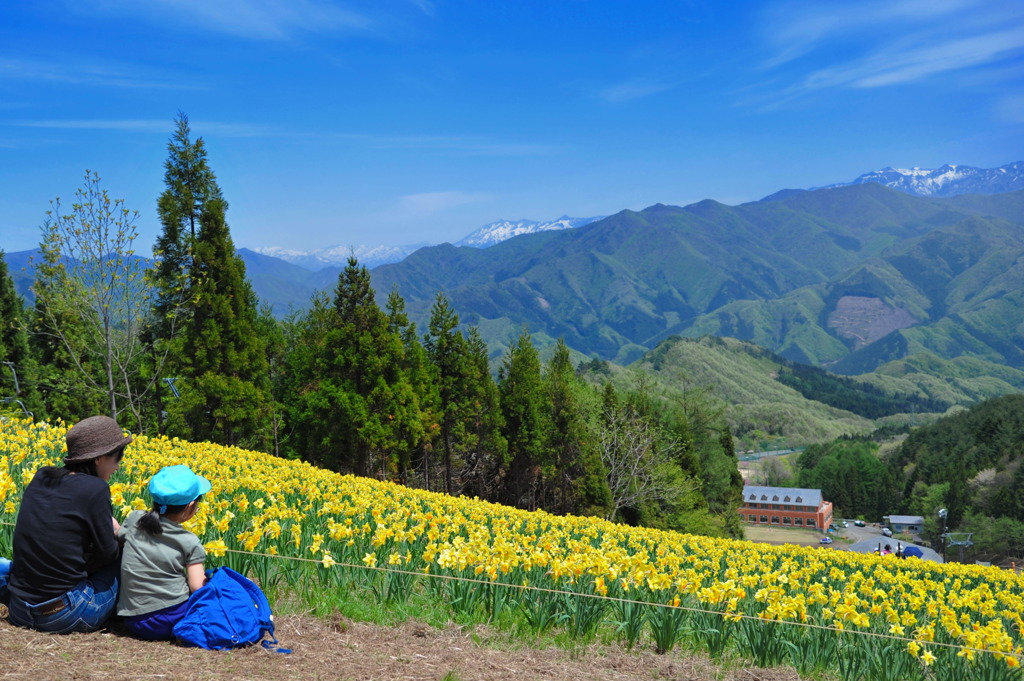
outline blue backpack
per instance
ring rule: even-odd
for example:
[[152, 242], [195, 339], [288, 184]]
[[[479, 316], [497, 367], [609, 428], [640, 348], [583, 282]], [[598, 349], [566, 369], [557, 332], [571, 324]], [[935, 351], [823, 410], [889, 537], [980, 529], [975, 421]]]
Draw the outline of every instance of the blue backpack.
[[[173, 632], [178, 641], [184, 645], [213, 650], [221, 650], [250, 645], [261, 641], [264, 647], [286, 653], [291, 651], [275, 647], [277, 643], [269, 603], [261, 589], [254, 583], [239, 573], [227, 567], [222, 567], [212, 571], [207, 583], [190, 597], [184, 616], [173, 626]], [[264, 640], [268, 635], [270, 640]]]

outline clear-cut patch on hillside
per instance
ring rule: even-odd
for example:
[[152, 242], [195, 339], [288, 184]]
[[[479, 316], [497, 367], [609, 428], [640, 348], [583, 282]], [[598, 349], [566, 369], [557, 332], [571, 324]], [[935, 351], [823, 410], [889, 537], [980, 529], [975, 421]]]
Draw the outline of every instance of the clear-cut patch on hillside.
[[911, 314], [900, 308], [893, 307], [877, 297], [854, 296], [843, 296], [837, 302], [834, 311], [829, 314], [828, 327], [836, 332], [841, 338], [854, 339], [854, 349], [858, 349], [875, 341], [896, 330], [913, 326], [917, 321]]

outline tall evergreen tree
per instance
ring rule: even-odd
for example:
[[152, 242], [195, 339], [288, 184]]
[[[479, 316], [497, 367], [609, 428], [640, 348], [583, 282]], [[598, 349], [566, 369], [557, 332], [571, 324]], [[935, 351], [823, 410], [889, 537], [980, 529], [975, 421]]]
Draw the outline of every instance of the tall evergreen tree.
[[508, 456], [510, 460], [504, 483], [503, 501], [507, 504], [535, 510], [537, 506], [542, 467], [545, 463], [545, 409], [540, 360], [529, 333], [525, 329], [507, 352], [500, 370], [498, 382], [503, 416], [505, 421], [504, 434], [508, 444]]
[[[202, 214], [209, 202], [219, 201], [222, 212], [228, 209], [214, 174], [208, 164], [205, 143], [201, 137], [192, 141], [188, 117], [180, 111], [175, 120], [175, 129], [168, 143], [168, 156], [164, 163], [164, 189], [157, 201], [157, 213], [162, 229], [154, 246], [154, 265], [150, 273], [155, 290], [150, 321], [145, 332], [145, 339], [150, 348], [149, 371], [157, 378], [178, 376], [181, 372], [182, 347], [176, 340], [192, 316], [193, 285], [197, 270], [194, 252]], [[154, 410], [159, 412], [164, 410], [164, 399], [174, 399], [159, 390], [155, 392]]]
[[402, 459], [422, 436], [417, 397], [408, 380], [402, 339], [389, 325], [389, 319], [376, 303], [368, 270], [352, 256], [339, 277], [333, 300], [314, 299], [314, 308], [302, 325], [299, 345], [293, 353], [291, 368], [293, 375], [290, 402], [292, 448], [305, 458], [336, 470], [364, 475], [401, 476]]
[[458, 329], [459, 319], [443, 293], [439, 292], [432, 307], [427, 333], [424, 337], [424, 345], [435, 368], [439, 399], [439, 421], [444, 473], [444, 492], [453, 493], [453, 461], [456, 444], [463, 434], [463, 415], [465, 408], [469, 367], [465, 338]]
[[332, 341], [340, 334], [337, 313], [328, 294], [319, 292], [312, 297], [310, 308], [294, 322], [290, 348], [287, 356], [282, 399], [286, 406], [287, 422], [284, 446], [287, 454], [298, 457], [322, 467], [334, 470], [351, 470], [350, 461], [342, 450], [343, 444], [354, 438], [351, 420], [343, 417], [349, 398], [344, 379], [338, 366], [336, 347]]
[[415, 407], [408, 415], [414, 420], [400, 432], [397, 438], [401, 445], [396, 450], [398, 478], [404, 484], [408, 484], [410, 472], [416, 464], [424, 461], [433, 442], [438, 411], [439, 396], [433, 367], [426, 352], [417, 335], [416, 326], [409, 320], [405, 310], [405, 302], [395, 286], [389, 294], [386, 306], [389, 331], [399, 337], [402, 343], [404, 380], [415, 397]]
[[347, 418], [351, 421], [354, 432], [346, 444], [351, 470], [360, 476], [370, 474], [372, 451], [385, 445], [388, 439], [380, 414], [373, 409], [373, 402], [386, 400], [387, 381], [385, 376], [395, 369], [397, 345], [394, 335], [389, 333], [385, 314], [376, 303], [368, 268], [360, 265], [355, 257], [350, 257], [346, 266], [340, 275], [334, 301], [340, 331], [333, 340], [337, 353], [335, 365], [349, 394]]
[[550, 411], [547, 445], [551, 455], [546, 476], [552, 479], [556, 496], [557, 510], [564, 514], [585, 512], [605, 516], [611, 504], [611, 496], [599, 450], [593, 447], [587, 426], [587, 417], [582, 398], [584, 387], [577, 377], [571, 363], [569, 350], [560, 338], [546, 368], [545, 383]]
[[184, 370], [180, 390], [181, 398], [169, 405], [169, 432], [196, 440], [208, 440], [224, 444], [249, 446], [261, 449], [268, 448], [268, 433], [271, 426], [269, 369], [264, 341], [258, 332], [257, 301], [245, 273], [245, 265], [236, 253], [225, 218], [223, 201], [213, 200], [204, 205], [194, 250], [192, 318], [183, 335], [181, 360]]
[[156, 316], [163, 338], [169, 334], [169, 326], [186, 298], [190, 287], [187, 274], [192, 266], [192, 252], [200, 225], [200, 218], [207, 204], [212, 201], [219, 201], [226, 213], [227, 206], [213, 172], [208, 165], [205, 144], [201, 137], [192, 142], [188, 117], [180, 111], [175, 121], [175, 130], [168, 144], [168, 156], [164, 164], [164, 180], [166, 188], [157, 200], [157, 212], [162, 228], [154, 249], [157, 260], [154, 274], [159, 290], [155, 305]]
[[13, 405], [30, 411], [40, 409], [36, 387], [36, 366], [30, 353], [29, 340], [26, 326], [27, 315], [22, 298], [17, 294], [14, 283], [10, 276], [4, 252], [0, 249], [0, 363], [0, 397], [9, 398]]
[[469, 491], [482, 499], [496, 497], [494, 486], [506, 461], [507, 443], [502, 433], [504, 422], [501, 410], [498, 388], [491, 374], [487, 346], [476, 326], [470, 328], [467, 341], [468, 374], [464, 431], [466, 435], [463, 492]]

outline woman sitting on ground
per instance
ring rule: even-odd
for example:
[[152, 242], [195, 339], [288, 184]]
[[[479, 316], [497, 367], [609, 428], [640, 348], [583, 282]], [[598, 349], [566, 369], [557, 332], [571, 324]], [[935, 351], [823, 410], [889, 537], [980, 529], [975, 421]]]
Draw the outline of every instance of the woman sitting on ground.
[[113, 611], [117, 600], [119, 568], [118, 522], [113, 518], [108, 481], [120, 464], [125, 448], [132, 440], [111, 417], [94, 415], [77, 423], [66, 434], [67, 452], [63, 467], [44, 467], [39, 470], [25, 489], [13, 536], [13, 556], [9, 578], [9, 621], [15, 625], [53, 633], [89, 632], [99, 629]]

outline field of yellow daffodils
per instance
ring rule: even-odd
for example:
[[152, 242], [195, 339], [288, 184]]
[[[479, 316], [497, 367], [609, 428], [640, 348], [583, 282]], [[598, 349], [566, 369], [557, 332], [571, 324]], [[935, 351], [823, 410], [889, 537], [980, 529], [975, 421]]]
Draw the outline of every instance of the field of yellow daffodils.
[[[677, 645], [763, 666], [791, 665], [804, 675], [827, 678], [905, 681], [917, 679], [972, 680], [1021, 679], [1024, 599], [1024, 577], [998, 568], [926, 562], [816, 548], [769, 546], [617, 525], [592, 518], [553, 516], [328, 472], [306, 464], [230, 447], [137, 436], [110, 485], [115, 517], [149, 506], [146, 483], [162, 466], [185, 463], [214, 484], [188, 528], [201, 537], [209, 555], [208, 565], [229, 564], [269, 583], [279, 580], [291, 588], [354, 589], [385, 604], [404, 601], [412, 595], [435, 599], [461, 620], [501, 623], [527, 634], [554, 633], [584, 639], [595, 636], [666, 651]], [[60, 464], [66, 426], [11, 420], [0, 422], [0, 553], [8, 555], [21, 491], [40, 466]]]

